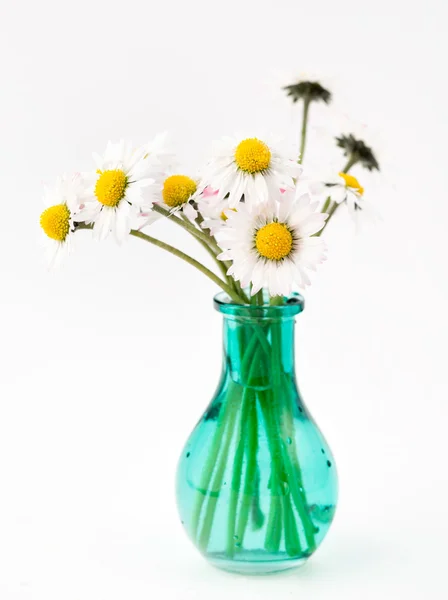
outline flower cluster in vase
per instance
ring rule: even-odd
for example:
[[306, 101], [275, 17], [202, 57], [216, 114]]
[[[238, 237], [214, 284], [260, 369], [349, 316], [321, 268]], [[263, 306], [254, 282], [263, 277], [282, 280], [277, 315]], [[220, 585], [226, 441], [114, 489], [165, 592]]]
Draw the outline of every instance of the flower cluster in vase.
[[[303, 80], [284, 88], [292, 100], [304, 104], [300, 149], [288, 151], [276, 140], [263, 137], [225, 138], [215, 145], [213, 155], [196, 178], [179, 170], [175, 157], [167, 150], [163, 134], [138, 149], [125, 142], [109, 143], [103, 155], [94, 154], [93, 172], [59, 178], [54, 187], [45, 189], [46, 208], [39, 218], [51, 265], [56, 265], [72, 246], [74, 236], [79, 230], [90, 229], [99, 241], [112, 235], [121, 244], [130, 234], [173, 254], [198, 269], [223, 289], [234, 302], [242, 304], [263, 304], [267, 297], [273, 303], [278, 303], [296, 287], [302, 288], [310, 283], [309, 272], [325, 259], [326, 249], [322, 235], [338, 208], [344, 205], [354, 216], [368, 209], [363, 188], [356, 177], [349, 172], [356, 164], [372, 171], [380, 168], [371, 148], [351, 133], [335, 138], [346, 158], [341, 171], [321, 181], [309, 176], [303, 166], [310, 106], [316, 102], [330, 103], [331, 93], [318, 82]], [[177, 248], [151, 236], [151, 225], [159, 218], [167, 218], [190, 233], [214, 260], [219, 270], [219, 274]]]

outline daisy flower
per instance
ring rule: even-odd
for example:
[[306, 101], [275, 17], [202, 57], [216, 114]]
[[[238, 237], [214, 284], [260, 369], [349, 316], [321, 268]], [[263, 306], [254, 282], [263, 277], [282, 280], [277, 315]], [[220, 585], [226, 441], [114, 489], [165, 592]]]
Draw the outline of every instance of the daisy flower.
[[227, 219], [226, 210], [236, 210], [234, 209], [230, 209], [228, 198], [218, 199], [219, 191], [208, 187], [206, 187], [198, 198], [198, 210], [203, 220], [202, 227], [209, 230], [211, 235], [216, 236], [223, 227]]
[[162, 186], [162, 194], [163, 202], [158, 204], [171, 212], [176, 212], [180, 211], [188, 218], [194, 221], [198, 214], [194, 206], [197, 196], [198, 185], [196, 181], [188, 176], [181, 174], [172, 174], [164, 179]]
[[46, 207], [40, 216], [40, 225], [44, 234], [43, 239], [50, 267], [58, 265], [66, 254], [71, 251], [73, 244], [73, 234], [75, 229], [74, 218], [77, 212], [79, 205], [79, 198], [82, 194], [82, 185], [80, 175], [76, 175], [71, 178], [64, 177], [58, 178], [53, 188], [44, 187], [44, 203]]
[[103, 156], [93, 154], [97, 169], [96, 176], [86, 179], [90, 185], [86, 192], [79, 216], [79, 221], [94, 222], [94, 234], [98, 239], [103, 240], [113, 231], [117, 242], [122, 242], [129, 233], [131, 229], [132, 222], [142, 209], [148, 210], [152, 205], [156, 190], [155, 179], [155, 174], [159, 166], [149, 155], [147, 147], [143, 147], [135, 150], [128, 144], [122, 141], [118, 143], [109, 143]]
[[327, 190], [329, 189], [328, 197], [337, 204], [345, 202], [350, 213], [353, 218], [357, 217], [357, 211], [364, 210], [371, 211], [370, 204], [364, 198], [364, 189], [353, 175], [341, 172], [334, 180], [326, 183]]
[[224, 252], [217, 257], [222, 260], [231, 260], [232, 264], [228, 272], [244, 287], [252, 283], [252, 296], [264, 287], [273, 296], [291, 294], [293, 284], [303, 287], [310, 283], [306, 270], [315, 270], [316, 266], [325, 258], [325, 245], [321, 238], [312, 236], [323, 228], [327, 215], [317, 211], [318, 202], [312, 202], [308, 195], [298, 196], [292, 189], [278, 194], [267, 203], [257, 206], [241, 203], [235, 212], [228, 211], [226, 224], [219, 244]]
[[243, 196], [246, 203], [254, 204], [266, 202], [271, 194], [276, 194], [281, 187], [286, 188], [294, 187], [293, 179], [301, 175], [301, 168], [295, 157], [283, 155], [277, 148], [275, 144], [268, 143], [255, 137], [242, 139], [225, 138], [216, 146], [215, 156], [205, 169], [201, 189], [209, 186], [219, 190], [217, 198], [221, 200], [229, 194], [229, 204], [230, 208], [236, 208]]
[[[197, 195], [197, 184], [195, 180], [186, 175], [176, 174], [168, 175], [165, 173], [158, 184], [157, 198], [153, 202], [168, 211], [172, 214], [180, 212], [192, 221], [195, 221], [198, 215], [195, 205]], [[152, 210], [146, 211], [144, 210], [138, 215], [139, 221], [138, 229], [142, 229], [163, 217], [163, 215]]]

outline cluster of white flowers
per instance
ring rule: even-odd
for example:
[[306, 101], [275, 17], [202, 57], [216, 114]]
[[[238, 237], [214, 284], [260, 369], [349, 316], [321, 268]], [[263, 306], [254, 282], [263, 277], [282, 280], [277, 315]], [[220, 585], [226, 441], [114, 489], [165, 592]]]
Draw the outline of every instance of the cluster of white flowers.
[[[95, 169], [90, 173], [60, 178], [53, 189], [45, 191], [46, 208], [39, 219], [53, 265], [71, 248], [75, 231], [80, 228], [92, 227], [95, 238], [103, 240], [111, 234], [120, 243], [134, 230], [141, 230], [163, 216], [175, 215], [176, 222], [187, 223], [203, 236], [210, 237], [210, 247], [217, 259], [227, 266], [226, 278], [236, 281], [241, 289], [249, 287], [252, 296], [263, 289], [273, 296], [290, 294], [294, 286], [303, 287], [309, 283], [308, 270], [313, 270], [325, 257], [325, 245], [319, 234], [328, 216], [312, 193], [311, 186], [303, 186], [302, 168], [293, 154], [281, 150], [275, 141], [263, 141], [257, 137], [225, 139], [217, 146], [213, 157], [204, 168], [200, 179], [177, 173], [174, 156], [166, 150], [165, 136], [158, 136], [154, 141], [136, 149], [125, 143], [109, 143], [103, 155], [94, 155]], [[363, 189], [352, 175], [341, 173], [337, 178], [323, 183], [333, 204], [344, 202], [355, 211], [362, 203]]]

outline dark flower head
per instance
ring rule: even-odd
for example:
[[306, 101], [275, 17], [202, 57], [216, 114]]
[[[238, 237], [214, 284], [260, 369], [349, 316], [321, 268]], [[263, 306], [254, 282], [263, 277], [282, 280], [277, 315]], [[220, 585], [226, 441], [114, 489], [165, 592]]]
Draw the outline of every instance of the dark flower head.
[[322, 101], [327, 104], [331, 101], [331, 93], [320, 84], [320, 83], [312, 81], [299, 81], [301, 82], [286, 86], [283, 89], [287, 92], [287, 96], [291, 97], [294, 103], [301, 99], [311, 101]]
[[341, 135], [340, 137], [336, 137], [337, 146], [343, 149], [344, 155], [352, 159], [353, 162], [360, 163], [365, 168], [370, 171], [376, 170], [380, 170], [379, 164], [377, 161], [371, 148], [366, 145], [362, 140], [358, 140], [351, 134], [347, 135]]

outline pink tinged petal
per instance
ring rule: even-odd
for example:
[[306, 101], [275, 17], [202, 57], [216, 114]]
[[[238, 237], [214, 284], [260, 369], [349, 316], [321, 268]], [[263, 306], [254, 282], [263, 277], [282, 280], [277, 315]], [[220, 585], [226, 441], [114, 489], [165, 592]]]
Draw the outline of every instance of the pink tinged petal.
[[219, 190], [215, 190], [211, 187], [210, 186], [206, 186], [202, 192], [202, 196], [205, 198], [208, 198], [217, 196], [219, 194]]

